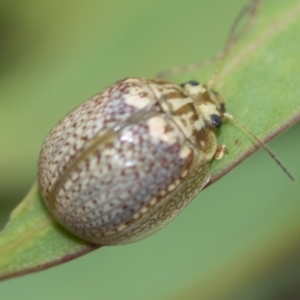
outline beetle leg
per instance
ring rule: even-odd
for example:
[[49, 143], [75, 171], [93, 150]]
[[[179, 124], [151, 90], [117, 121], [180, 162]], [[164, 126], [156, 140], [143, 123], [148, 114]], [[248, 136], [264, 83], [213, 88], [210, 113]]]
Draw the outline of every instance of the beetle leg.
[[215, 159], [219, 160], [222, 159], [225, 153], [228, 153], [228, 148], [223, 144], [220, 145], [219, 146], [218, 144], [217, 149], [214, 156], [215, 158]]

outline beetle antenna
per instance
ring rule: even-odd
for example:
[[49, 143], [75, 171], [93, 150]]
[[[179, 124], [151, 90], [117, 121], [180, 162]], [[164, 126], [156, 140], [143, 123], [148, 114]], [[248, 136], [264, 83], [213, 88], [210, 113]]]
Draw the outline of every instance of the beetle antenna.
[[[247, 30], [253, 25], [256, 18], [258, 7], [261, 0], [251, 0], [251, 3], [248, 5], [243, 7], [235, 19], [230, 29], [229, 33], [222, 51], [216, 55], [209, 59], [185, 66], [172, 68], [161, 72], [156, 75], [156, 78], [161, 79], [180, 73], [192, 72], [193, 71], [212, 64], [217, 61], [217, 65], [216, 70], [213, 75], [208, 84], [209, 87], [213, 87], [216, 82], [223, 65], [225, 58], [227, 57], [234, 45]], [[241, 21], [249, 12], [249, 20], [241, 30], [237, 32], [238, 27]]]
[[215, 56], [205, 60], [184, 66], [176, 67], [162, 71], [156, 75], [156, 78], [159, 79], [163, 79], [169, 76], [171, 76], [175, 74], [192, 72], [192, 71], [208, 66], [212, 64], [219, 59], [220, 55], [220, 53], [216, 55]]
[[[225, 60], [233, 48], [233, 47], [238, 41], [253, 25], [256, 19], [257, 11], [261, 0], [252, 0], [250, 4], [243, 7], [238, 14], [233, 22], [231, 27], [229, 33], [222, 51], [220, 52], [217, 65], [214, 73], [209, 81], [208, 81], [207, 85], [210, 89], [215, 85], [222, 69]], [[241, 22], [247, 14], [249, 18], [245, 25], [239, 30], [238, 29]]]
[[280, 161], [270, 149], [270, 148], [259, 139], [247, 126], [237, 119], [230, 114], [226, 112], [225, 111], [224, 116], [227, 118], [233, 121], [237, 124], [255, 140], [258, 144], [258, 145], [262, 147], [277, 164], [289, 178], [293, 181], [295, 181], [294, 177], [292, 175], [287, 169]]

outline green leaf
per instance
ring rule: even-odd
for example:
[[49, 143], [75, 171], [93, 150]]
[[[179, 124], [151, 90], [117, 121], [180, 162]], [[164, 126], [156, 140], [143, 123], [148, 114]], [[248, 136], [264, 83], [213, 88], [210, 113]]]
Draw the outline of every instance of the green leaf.
[[[227, 110], [248, 126], [265, 143], [300, 119], [300, 92], [298, 87], [300, 80], [300, 62], [298, 52], [298, 41], [294, 38], [300, 35], [300, 5], [294, 1], [274, 1], [268, 0], [262, 4], [255, 27], [242, 40], [227, 60], [216, 89], [221, 92], [228, 103]], [[14, 211], [8, 224], [0, 237], [0, 278], [4, 279], [44, 269], [80, 256], [98, 248], [80, 240], [68, 233], [52, 219], [42, 201], [37, 184], [34, 185], [28, 195]], [[222, 128], [218, 134], [219, 143], [225, 143], [230, 152], [220, 161], [213, 161], [211, 166], [212, 170], [212, 183], [219, 179], [258, 148], [254, 140], [236, 124], [228, 121]]]
[[1, 269], [0, 279], [4, 279], [40, 270], [65, 262], [98, 248], [79, 239], [62, 228], [52, 217], [45, 206], [42, 198], [39, 192], [38, 185], [34, 184], [28, 195], [24, 199], [11, 214], [10, 220], [7, 226], [0, 236], [0, 271]]

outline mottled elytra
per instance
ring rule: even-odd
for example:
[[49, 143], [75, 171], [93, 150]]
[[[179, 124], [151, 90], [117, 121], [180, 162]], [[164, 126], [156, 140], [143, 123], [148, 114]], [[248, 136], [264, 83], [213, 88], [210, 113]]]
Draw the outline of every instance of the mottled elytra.
[[213, 92], [204, 85], [187, 82], [181, 86], [162, 80], [134, 78], [127, 78], [112, 85], [89, 100], [67, 115], [49, 134], [43, 146], [39, 162], [39, 181], [44, 199], [58, 221], [72, 232], [85, 240], [104, 245], [124, 244], [139, 240], [157, 231], [173, 219], [200, 191], [207, 183], [210, 177], [208, 162], [213, 158], [218, 148], [215, 131], [219, 125], [214, 120], [223, 118], [224, 102], [221, 96]]

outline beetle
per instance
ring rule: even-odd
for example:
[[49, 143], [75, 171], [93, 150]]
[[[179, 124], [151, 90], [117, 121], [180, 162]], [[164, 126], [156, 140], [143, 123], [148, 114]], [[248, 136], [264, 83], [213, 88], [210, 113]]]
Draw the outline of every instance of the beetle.
[[[258, 2], [253, 0], [251, 5], [242, 10], [234, 22], [224, 49], [218, 57], [216, 70], [211, 80], [206, 84], [191, 80], [182, 84], [173, 83], [160, 78], [150, 79], [131, 77], [118, 81], [94, 96], [72, 111], [55, 126], [46, 138], [40, 155], [38, 177], [42, 195], [49, 209], [63, 226], [76, 235], [92, 243], [103, 245], [117, 245], [130, 243], [145, 238], [163, 227], [177, 216], [208, 183], [210, 179], [210, 162], [213, 158], [220, 159], [227, 150], [224, 145], [218, 145], [216, 133], [226, 118], [233, 120], [243, 128], [260, 146], [264, 148], [285, 172], [292, 177], [270, 150], [242, 123], [226, 112], [224, 99], [213, 88], [225, 57], [241, 34], [237, 30], [238, 23], [244, 15], [255, 10]], [[175, 71], [162, 72], [158, 78]]]

